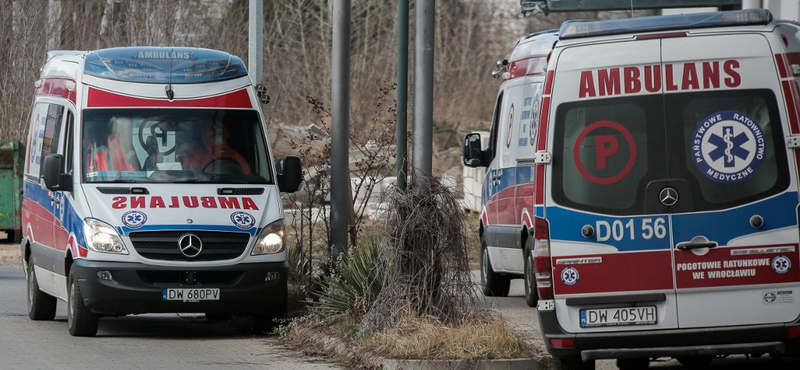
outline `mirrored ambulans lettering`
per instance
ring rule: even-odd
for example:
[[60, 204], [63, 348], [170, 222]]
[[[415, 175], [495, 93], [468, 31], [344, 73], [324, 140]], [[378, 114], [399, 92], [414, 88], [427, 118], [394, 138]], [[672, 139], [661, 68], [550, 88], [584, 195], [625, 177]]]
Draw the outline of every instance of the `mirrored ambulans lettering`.
[[238, 198], [235, 197], [185, 196], [180, 197], [176, 196], [169, 197], [165, 199], [159, 196], [146, 197], [142, 196], [135, 196], [129, 197], [119, 196], [113, 198], [112, 208], [116, 209], [133, 208], [201, 208], [243, 209], [248, 210], [258, 210], [259, 208], [253, 199], [248, 197]]
[[741, 76], [739, 72], [740, 64], [738, 60], [725, 60], [677, 64], [653, 65], [603, 69], [582, 71], [580, 77], [579, 98], [588, 98], [643, 93], [641, 92], [655, 93], [662, 90], [662, 79], [665, 91], [683, 91], [717, 89], [722, 87], [733, 88], [739, 87], [741, 83]]

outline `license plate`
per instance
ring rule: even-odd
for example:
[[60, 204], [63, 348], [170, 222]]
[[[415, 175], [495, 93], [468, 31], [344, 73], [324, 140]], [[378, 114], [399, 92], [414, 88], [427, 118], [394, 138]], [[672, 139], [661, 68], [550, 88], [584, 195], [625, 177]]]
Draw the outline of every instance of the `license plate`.
[[219, 300], [220, 294], [219, 288], [164, 288], [162, 291], [162, 300], [169, 301], [197, 302], [202, 301]]
[[580, 327], [587, 327], [619, 326], [632, 325], [655, 325], [657, 321], [656, 306], [641, 306], [639, 307], [609, 308], [593, 309], [580, 309]]

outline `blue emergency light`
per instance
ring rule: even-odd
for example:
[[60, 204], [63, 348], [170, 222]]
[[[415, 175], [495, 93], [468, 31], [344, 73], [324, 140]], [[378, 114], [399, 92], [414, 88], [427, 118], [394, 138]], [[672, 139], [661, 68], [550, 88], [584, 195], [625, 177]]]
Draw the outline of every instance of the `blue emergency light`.
[[763, 9], [746, 9], [748, 10], [687, 14], [618, 19], [598, 21], [594, 20], [572, 20], [563, 23], [559, 31], [560, 39], [571, 39], [598, 36], [602, 36], [641, 32], [651, 32], [731, 26], [754, 25], [765, 25], [771, 22], [773, 18], [769, 10]]
[[182, 47], [121, 47], [97, 50], [86, 55], [85, 73], [91, 75], [103, 78], [130, 82], [153, 83], [169, 83], [173, 84], [221, 81], [246, 76], [247, 72], [244, 63], [240, 58], [225, 52], [209, 49]]

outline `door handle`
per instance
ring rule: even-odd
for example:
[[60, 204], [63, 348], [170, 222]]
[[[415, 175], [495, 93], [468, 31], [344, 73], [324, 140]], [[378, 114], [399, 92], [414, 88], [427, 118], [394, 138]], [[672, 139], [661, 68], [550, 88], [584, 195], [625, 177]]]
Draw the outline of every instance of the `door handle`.
[[680, 243], [677, 245], [677, 249], [684, 251], [689, 250], [705, 248], [713, 248], [717, 247], [717, 243], [715, 242], [694, 242], [696, 243], [688, 242], [683, 242], [685, 243]]
[[60, 204], [60, 199], [53, 196], [50, 196], [49, 198], [51, 202], [55, 203], [56, 204]]

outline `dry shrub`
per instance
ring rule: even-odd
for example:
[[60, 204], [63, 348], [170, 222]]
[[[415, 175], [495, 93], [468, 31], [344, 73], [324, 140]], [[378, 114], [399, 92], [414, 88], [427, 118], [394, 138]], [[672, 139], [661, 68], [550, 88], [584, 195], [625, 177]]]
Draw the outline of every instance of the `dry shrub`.
[[434, 177], [423, 187], [416, 186], [407, 192], [391, 191], [385, 193], [389, 207], [385, 215], [385, 239], [383, 255], [392, 271], [391, 278], [386, 280], [378, 297], [370, 309], [364, 322], [368, 328], [378, 331], [393, 327], [410, 317], [428, 317], [448, 325], [458, 325], [471, 319], [488, 314], [486, 302], [475, 295], [471, 278], [467, 253], [466, 226], [463, 221], [460, 204], [451, 191]]
[[395, 328], [391, 328], [377, 335], [373, 339], [381, 347], [386, 349], [393, 357], [404, 358], [424, 358], [447, 359], [477, 358], [486, 359], [530, 357], [530, 351], [526, 344], [509, 328], [501, 316], [496, 315], [485, 319], [471, 321], [458, 326], [449, 326], [428, 318], [413, 318], [398, 324]]

